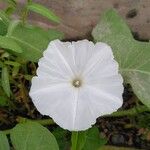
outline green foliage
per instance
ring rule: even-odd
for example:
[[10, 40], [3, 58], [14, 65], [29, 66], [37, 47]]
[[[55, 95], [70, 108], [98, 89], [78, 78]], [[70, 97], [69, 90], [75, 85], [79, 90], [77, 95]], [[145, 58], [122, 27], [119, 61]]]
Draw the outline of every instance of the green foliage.
[[22, 53], [22, 49], [16, 42], [13, 38], [6, 36], [0, 36], [0, 48], [1, 48], [12, 51], [18, 53]]
[[6, 9], [5, 10], [5, 14], [9, 16], [11, 16], [15, 11], [17, 6], [17, 2], [14, 0], [5, 0], [5, 1], [8, 5]]
[[43, 150], [59, 150], [59, 148], [55, 139], [55, 138], [49, 130], [37, 123], [31, 122], [25, 122], [27, 123], [23, 123], [16, 125], [16, 127], [12, 130], [10, 135], [12, 143], [15, 149], [16, 150], [38, 150], [36, 149]]
[[3, 94], [1, 89], [0, 87], [0, 107], [7, 106], [8, 106], [8, 97], [7, 99], [6, 94], [5, 96], [3, 91]]
[[40, 14], [45, 17], [46, 17], [50, 20], [57, 23], [60, 23], [60, 18], [53, 13], [52, 11], [45, 7], [39, 4], [35, 3], [29, 3], [28, 7], [27, 5], [27, 9], [28, 9], [35, 12]]
[[[0, 10], [0, 47], [2, 67], [1, 76], [1, 87], [3, 88], [3, 92], [7, 94], [1, 95], [0, 96], [0, 105], [3, 106], [7, 106], [8, 104], [8, 97], [10, 97], [10, 79], [13, 86], [15, 80], [12, 78], [16, 77], [19, 72], [19, 69], [22, 68], [25, 70], [26, 76], [28, 76], [26, 66], [23, 66], [23, 64], [17, 62], [18, 56], [21, 61], [20, 62], [24, 61], [26, 64], [26, 61], [30, 61], [37, 62], [42, 56], [43, 51], [47, 48], [48, 44], [51, 40], [58, 39], [62, 39], [64, 35], [60, 32], [56, 30], [52, 29], [45, 30], [39, 27], [37, 27], [33, 25], [22, 24], [22, 22], [18, 20], [13, 20], [9, 17], [14, 11], [15, 10], [17, 5], [17, 1], [13, 0], [6, 0], [8, 1], [4, 1], [9, 5], [5, 11]], [[33, 3], [31, 5], [31, 1], [28, 1], [27, 5], [25, 5], [25, 9], [30, 3], [31, 9], [33, 6], [33, 8], [37, 6], [41, 9], [45, 7], [40, 7], [40, 5]], [[51, 15], [51, 20], [57, 21], [58, 18], [52, 13], [53, 14], [48, 14]], [[43, 13], [47, 10], [42, 9], [42, 13]], [[9, 75], [10, 73], [10, 77], [9, 79]], [[12, 92], [12, 96], [14, 96], [13, 94]], [[31, 76], [33, 75], [28, 75]], [[15, 85], [17, 84], [16, 82]]]
[[52, 132], [56, 139], [59, 145], [60, 150], [66, 150], [70, 145], [70, 139], [68, 139], [69, 135], [68, 137], [68, 131], [63, 129], [59, 127], [55, 128], [57, 129], [53, 129], [55, 130]]
[[80, 131], [78, 134], [79, 139], [78, 137], [77, 149], [81, 150], [80, 149], [82, 150], [85, 144], [87, 136], [87, 131]]
[[[20, 67], [24, 73], [28, 73], [26, 63], [27, 62], [22, 60], [26, 59], [28, 61], [33, 61], [37, 62], [42, 55], [43, 51], [47, 48], [48, 43], [52, 40], [57, 39], [62, 39], [64, 35], [60, 32], [56, 30], [52, 29], [45, 30], [39, 27], [32, 25], [22, 24], [21, 21], [12, 20], [8, 17], [15, 11], [17, 2], [13, 0], [7, 0], [8, 6], [5, 11], [0, 11], [0, 44], [1, 60], [0, 64], [1, 70], [1, 76], [0, 83], [1, 81], [0, 94], [0, 106], [8, 106], [11, 92], [10, 87], [10, 81], [14, 87], [14, 85], [20, 88], [18, 83], [16, 82], [14, 78], [18, 73]], [[29, 122], [27, 123], [19, 124], [14, 128], [12, 129], [11, 134], [11, 142], [16, 150], [26, 149], [27, 150], [40, 149], [45, 150], [49, 149], [54, 150], [58, 150], [59, 148], [56, 141], [54, 136], [44, 127], [36, 123]], [[27, 9], [38, 13], [46, 17], [52, 21], [59, 23], [60, 19], [52, 12], [43, 6], [33, 3], [29, 5], [26, 5]], [[9, 146], [8, 141], [6, 135], [0, 132], [0, 149], [4, 150], [8, 150]], [[65, 149], [69, 142], [65, 139], [63, 144], [61, 139], [65, 133], [58, 134], [55, 132], [57, 138], [59, 142], [61, 147]], [[23, 76], [31, 79], [31, 75], [27, 74]], [[19, 80], [19, 74], [16, 79]], [[12, 92], [12, 97], [15, 98], [13, 94]], [[27, 11], [25, 8], [23, 11]], [[19, 56], [19, 58], [15, 56]]]
[[2, 86], [4, 90], [8, 97], [10, 97], [10, 89], [9, 76], [8, 70], [6, 66], [3, 66], [2, 68], [1, 81]]
[[92, 127], [94, 128], [90, 128], [89, 130], [77, 132], [73, 132], [72, 135], [72, 139], [71, 137], [72, 143], [72, 150], [97, 150], [103, 146], [107, 143], [106, 139], [102, 138], [99, 133], [99, 131], [97, 127]]
[[86, 131], [82, 131], [78, 132], [74, 131], [76, 132], [72, 132], [71, 143], [72, 141], [72, 150], [82, 150], [84, 146], [86, 139]]
[[7, 15], [4, 11], [0, 10], [0, 16], [1, 20], [4, 24], [8, 26], [10, 21]]
[[123, 19], [113, 10], [109, 10], [104, 13], [102, 17], [100, 22], [98, 24], [94, 29], [92, 34], [95, 40], [95, 41], [99, 41], [107, 43], [112, 47], [115, 58], [118, 62], [119, 63], [120, 71], [124, 77], [125, 81], [125, 82], [130, 83], [132, 87], [134, 92], [138, 97], [146, 106], [150, 108], [150, 66], [150, 60], [149, 62], [150, 54], [150, 43], [146, 42], [141, 42], [134, 40], [130, 31], [128, 27], [125, 23]]
[[148, 128], [146, 129], [150, 130], [150, 113], [146, 113], [142, 114], [139, 114], [136, 119], [138, 120], [136, 120], [137, 126], [139, 126], [141, 128]]
[[4, 133], [0, 131], [0, 150], [10, 150], [10, 149], [7, 137]]
[[21, 64], [17, 62], [13, 61], [7, 61], [7, 60], [3, 62], [7, 65], [8, 65], [16, 67], [19, 67]]
[[40, 57], [42, 57], [43, 50], [44, 51], [47, 47], [47, 46], [50, 41], [50, 40], [54, 40], [56, 38], [62, 38], [62, 34], [57, 31], [50, 29], [52, 30], [47, 31], [39, 27], [31, 26], [28, 25], [24, 26], [21, 24], [17, 24], [17, 26], [15, 22], [15, 26], [11, 25], [9, 26], [12, 26], [8, 28], [11, 30], [8, 30], [7, 38], [8, 38], [15, 41], [21, 48], [23, 52], [20, 54], [15, 54], [19, 56], [20, 56], [25, 59], [30, 61], [34, 61], [34, 62], [38, 61]]
[[[6, 0], [10, 4], [5, 11], [6, 12], [0, 11], [0, 46], [2, 55], [0, 64], [1, 70], [0, 104], [0, 106], [8, 106], [10, 95], [15, 97], [10, 89], [10, 83], [17, 88], [18, 92], [22, 92], [21, 98], [29, 99], [25, 98], [27, 91], [25, 85], [23, 85], [26, 81], [31, 79], [35, 72], [36, 67], [33, 62], [37, 62], [42, 56], [43, 52], [48, 46], [49, 42], [55, 39], [63, 39], [64, 35], [59, 31], [52, 29], [45, 30], [42, 28], [32, 25], [25, 24], [25, 22], [11, 20], [8, 16], [14, 12], [17, 0]], [[124, 77], [126, 83], [130, 83], [135, 93], [144, 104], [150, 108], [150, 69], [150, 43], [143, 42], [139, 42], [133, 39], [132, 35], [129, 29], [122, 19], [117, 14], [114, 10], [108, 10], [102, 17], [100, 22], [93, 31], [94, 40], [108, 43], [112, 48], [116, 59], [119, 63], [120, 71]], [[10, 135], [12, 144], [15, 150], [32, 150], [36, 149], [43, 150], [59, 150], [57, 149], [66, 150], [71, 144], [67, 137], [68, 131], [58, 128], [51, 134], [49, 130], [34, 122], [25, 122], [17, 125], [11, 130]], [[96, 127], [94, 127], [86, 131], [78, 132], [73, 132], [72, 139], [73, 146], [71, 150], [97, 150], [108, 142], [100, 136], [99, 131]], [[25, 6], [23, 12], [25, 15], [23, 19], [27, 19], [28, 11], [32, 11], [42, 15], [43, 16], [54, 22], [59, 23], [60, 19], [50, 10], [39, 4], [33, 3], [29, 0]], [[6, 135], [0, 132], [0, 149], [9, 150], [9, 144]], [[142, 116], [138, 116], [138, 125], [145, 128], [149, 127], [149, 116], [145, 118]], [[32, 61], [28, 65], [31, 65], [28, 69], [27, 62], [28, 61]], [[56, 139], [58, 140], [59, 148], [57, 144]]]
[[6, 0], [4, 1], [11, 5], [15, 7], [17, 3], [16, 4], [16, 0]]
[[103, 146], [107, 143], [106, 139], [102, 138], [100, 135], [99, 131], [97, 127], [94, 127], [92, 128], [87, 131], [86, 138], [84, 146], [82, 150], [97, 150]]
[[5, 13], [9, 16], [13, 14], [15, 10], [16, 9], [12, 6], [9, 6], [5, 11]]
[[7, 31], [7, 29], [9, 22], [8, 16], [2, 11], [0, 9], [0, 35], [3, 35], [1, 36], [6, 35]]
[[48, 32], [48, 36], [50, 41], [55, 40], [53, 39], [58, 39], [62, 40], [64, 38], [64, 34], [62, 32], [52, 29], [50, 29], [46, 32]]
[[3, 35], [1, 36], [6, 35], [7, 31], [7, 26], [4, 24], [2, 20], [0, 20], [0, 35]]

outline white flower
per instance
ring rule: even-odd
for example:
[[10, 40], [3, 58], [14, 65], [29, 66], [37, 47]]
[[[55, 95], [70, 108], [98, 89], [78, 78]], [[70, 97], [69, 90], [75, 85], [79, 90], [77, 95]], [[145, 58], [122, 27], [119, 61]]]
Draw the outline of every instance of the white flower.
[[53, 118], [56, 123], [63, 128], [72, 131], [76, 131], [85, 130], [89, 128], [96, 122], [96, 118], [103, 115], [109, 114], [117, 110], [122, 105], [123, 101], [122, 99], [123, 87], [122, 83], [123, 81], [121, 76], [118, 72], [118, 64], [115, 60], [111, 48], [107, 44], [103, 43], [96, 43], [95, 45], [91, 42], [87, 40], [83, 40], [75, 42], [62, 42], [58, 40], [53, 40], [49, 45], [46, 51], [44, 51], [44, 56], [39, 61], [39, 66], [37, 70], [37, 76], [32, 78], [32, 84], [30, 94], [34, 104], [39, 112], [44, 115], [47, 115]]

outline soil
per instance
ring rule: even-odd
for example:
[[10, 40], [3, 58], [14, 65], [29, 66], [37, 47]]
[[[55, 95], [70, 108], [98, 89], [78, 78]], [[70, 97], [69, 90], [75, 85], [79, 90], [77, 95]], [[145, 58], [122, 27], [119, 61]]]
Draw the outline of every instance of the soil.
[[[68, 39], [74, 40], [75, 39], [81, 39], [85, 38], [89, 39], [90, 37], [91, 32], [93, 28], [98, 22], [100, 19], [101, 14], [106, 10], [112, 8], [116, 9], [119, 14], [125, 19], [130, 28], [132, 32], [138, 34], [139, 38], [142, 39], [150, 39], [150, 0], [32, 0], [35, 2], [40, 3], [44, 5], [52, 10], [62, 19], [62, 23], [58, 25], [50, 23], [48, 20], [34, 13], [30, 13], [30, 19], [35, 22], [42, 26], [55, 28], [65, 33], [65, 38]], [[26, 0], [19, 0], [20, 5], [23, 5]]]
[[[140, 149], [149, 150], [150, 148], [150, 140], [148, 136], [146, 138], [145, 133], [146, 129], [142, 128], [139, 123], [139, 118], [135, 117], [130, 117], [124, 116], [126, 117], [119, 117], [103, 118], [99, 118], [97, 121], [97, 125], [99, 128], [102, 135], [108, 139], [108, 144], [111, 145], [128, 147], [132, 147]], [[135, 95], [129, 90], [131, 88], [128, 86], [126, 86], [124, 92], [123, 96], [124, 98], [124, 102], [122, 108], [120, 108], [124, 110], [127, 109], [134, 107], [136, 103], [135, 99]], [[144, 113], [142, 114], [138, 114], [142, 116], [150, 115], [150, 113]]]

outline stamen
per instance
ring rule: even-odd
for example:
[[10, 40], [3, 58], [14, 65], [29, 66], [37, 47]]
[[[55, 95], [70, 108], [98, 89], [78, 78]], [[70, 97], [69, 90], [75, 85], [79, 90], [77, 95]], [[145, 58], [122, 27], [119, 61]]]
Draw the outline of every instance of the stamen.
[[72, 85], [77, 88], [81, 87], [81, 83], [82, 85], [81, 80], [77, 79], [75, 79], [74, 81], [73, 79]]

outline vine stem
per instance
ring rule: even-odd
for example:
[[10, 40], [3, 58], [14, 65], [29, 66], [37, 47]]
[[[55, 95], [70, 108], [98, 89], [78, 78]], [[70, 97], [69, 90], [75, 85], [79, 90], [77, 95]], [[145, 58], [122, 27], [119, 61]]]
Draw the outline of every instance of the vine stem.
[[27, 0], [27, 1], [23, 9], [21, 18], [22, 20], [23, 25], [25, 25], [26, 19], [27, 21], [28, 11], [28, 7], [27, 9], [28, 4], [29, 4], [33, 1], [31, 0]]
[[77, 131], [73, 131], [71, 136], [71, 140], [72, 146], [71, 150], [77, 150], [78, 136], [78, 132]]
[[135, 116], [140, 113], [145, 112], [150, 112], [150, 109], [144, 105], [139, 105], [137, 106], [136, 106], [133, 108], [127, 110], [123, 110], [112, 113], [112, 114], [106, 115], [103, 117], [115, 117], [130, 116]]
[[[150, 109], [147, 107], [143, 105], [139, 105], [135, 107], [127, 110], [118, 111], [108, 115], [102, 116], [105, 117], [115, 117], [130, 116], [135, 116], [139, 114], [140, 113], [146, 112], [150, 112]], [[27, 121], [31, 121], [39, 123], [42, 125], [52, 125], [56, 123], [51, 119], [48, 119], [34, 120], [21, 117], [17, 117], [16, 121], [19, 123], [22, 123]], [[77, 148], [77, 144], [78, 136], [79, 132], [72, 132], [72, 145], [74, 149], [71, 150], [77, 150], [74, 148]], [[7, 130], [2, 131], [6, 134], [10, 134], [11, 129], [9, 129]]]
[[[29, 119], [22, 117], [18, 116], [20, 117], [17, 117], [16, 121], [19, 123], [24, 123], [28, 121], [30, 121], [38, 123], [45, 126], [48, 125], [52, 125], [56, 123], [51, 119], [47, 119], [35, 120]], [[3, 130], [3, 133], [6, 134], [10, 134], [10, 133], [12, 129], [7, 129], [9, 130]]]
[[26, 5], [24, 9], [23, 8], [22, 19], [21, 17], [23, 25], [25, 25], [26, 19], [27, 19], [28, 11], [26, 7]]
[[45, 126], [46, 125], [52, 125], [56, 123], [51, 119], [46, 119], [34, 120], [21, 117], [17, 117], [16, 121], [17, 119], [17, 122], [22, 123], [29, 121], [36, 122], [40, 124]]
[[2, 131], [3, 133], [7, 135], [10, 134], [10, 133], [12, 129], [10, 129]]

